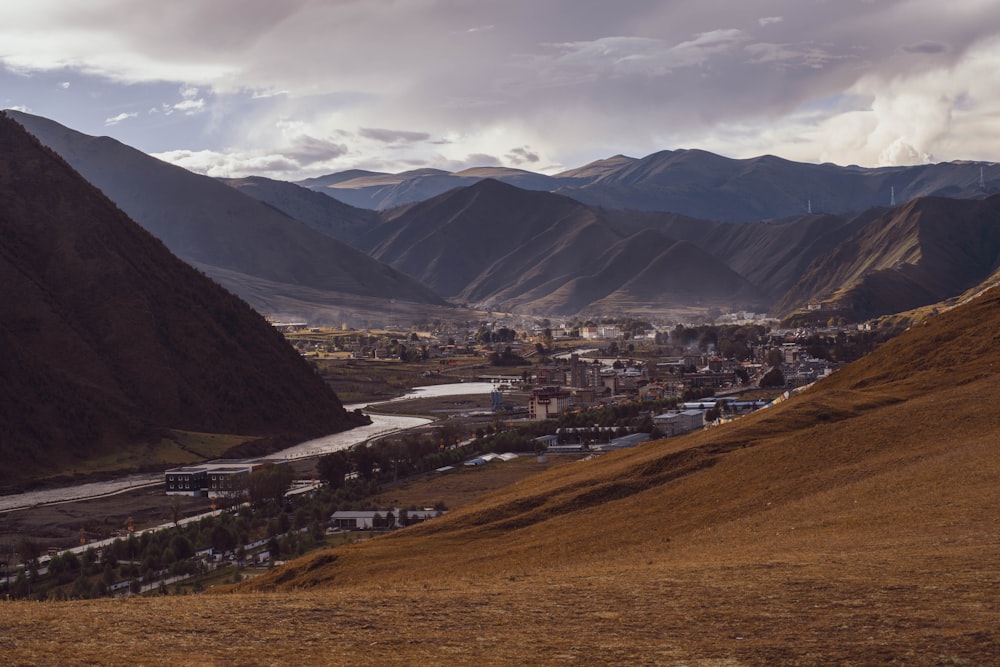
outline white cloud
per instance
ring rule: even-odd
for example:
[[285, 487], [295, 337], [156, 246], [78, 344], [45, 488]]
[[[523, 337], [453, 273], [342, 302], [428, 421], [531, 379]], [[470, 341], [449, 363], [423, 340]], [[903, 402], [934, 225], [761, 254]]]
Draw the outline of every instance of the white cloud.
[[260, 175], [279, 178], [295, 173], [302, 168], [300, 164], [280, 153], [234, 151], [228, 152], [204, 150], [198, 151], [177, 150], [154, 154], [157, 158], [177, 165], [194, 172], [214, 177], [232, 178], [253, 175]]
[[194, 114], [203, 111], [205, 106], [205, 100], [200, 98], [198, 99], [186, 99], [181, 102], [172, 105], [171, 107], [173, 110], [182, 112], [186, 114]]
[[[772, 0], [762, 3], [734, 3], [729, 0], [624, 0], [618, 3], [575, 0], [510, 0], [504, 3], [433, 0], [399, 3], [248, 0], [188, 0], [137, 7], [133, 0], [101, 0], [83, 5], [62, 0], [35, 0], [31, 3], [0, 3], [0, 64], [24, 75], [5, 93], [25, 106], [64, 113], [57, 119], [72, 126], [77, 106], [89, 105], [91, 128], [129, 108], [151, 110], [117, 126], [122, 137], [155, 131], [163, 143], [199, 149], [176, 154], [198, 168], [234, 172], [254, 164], [275, 174], [301, 169], [348, 168], [364, 162], [386, 164], [465, 164], [472, 155], [513, 165], [578, 164], [619, 152], [642, 155], [664, 148], [702, 146], [727, 154], [776, 153], [795, 158], [871, 164], [936, 156], [941, 159], [1000, 155], [1000, 90], [994, 84], [1000, 56], [994, 42], [1000, 29], [987, 0], [953, 0], [945, 12], [936, 0], [849, 2]], [[73, 106], [32, 89], [32, 75], [47, 72], [49, 96], [61, 82], [72, 82]], [[851, 99], [845, 109], [827, 101]]]
[[104, 124], [107, 126], [113, 126], [118, 124], [125, 120], [137, 117], [139, 115], [135, 112], [127, 113], [124, 112], [112, 117], [105, 119]]

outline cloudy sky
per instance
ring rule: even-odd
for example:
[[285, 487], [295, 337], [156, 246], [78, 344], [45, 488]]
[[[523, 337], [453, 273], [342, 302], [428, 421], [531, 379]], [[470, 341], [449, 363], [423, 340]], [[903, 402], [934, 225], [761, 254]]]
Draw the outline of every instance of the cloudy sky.
[[221, 176], [256, 174], [291, 180], [352, 168], [394, 171], [427, 166], [454, 170], [477, 165], [503, 165], [551, 173], [619, 153], [640, 157], [662, 149], [702, 148], [735, 158], [770, 153], [795, 160], [876, 166], [962, 159], [1000, 161], [1000, 9], [996, 0], [298, 0], [86, 0], [35, 0], [0, 4], [0, 105], [44, 116], [89, 134], [106, 135], [196, 171]]

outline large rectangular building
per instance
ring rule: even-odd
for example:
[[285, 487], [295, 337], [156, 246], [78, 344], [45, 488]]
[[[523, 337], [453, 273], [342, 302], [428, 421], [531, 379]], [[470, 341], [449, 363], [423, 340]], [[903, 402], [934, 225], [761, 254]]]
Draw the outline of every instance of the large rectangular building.
[[240, 493], [246, 487], [245, 480], [255, 470], [269, 465], [284, 464], [284, 461], [267, 459], [249, 459], [245, 460], [219, 460], [167, 470], [165, 474], [166, 494], [171, 495], [183, 495], [217, 497]]

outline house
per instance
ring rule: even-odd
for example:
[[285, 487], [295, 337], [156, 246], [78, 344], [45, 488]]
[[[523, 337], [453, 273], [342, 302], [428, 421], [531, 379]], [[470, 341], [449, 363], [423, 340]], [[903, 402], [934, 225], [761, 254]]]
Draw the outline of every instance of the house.
[[203, 466], [186, 466], [165, 471], [166, 494], [171, 495], [181, 495], [202, 496], [207, 486], [207, 468]]
[[608, 443], [596, 446], [595, 449], [602, 451], [609, 451], [633, 447], [649, 440], [651, 434], [641, 433], [633, 433], [615, 438]]
[[331, 527], [336, 530], [357, 530], [390, 529], [405, 525], [409, 525], [422, 522], [441, 515], [442, 511], [433, 509], [411, 510], [402, 510], [397, 508], [385, 510], [360, 510], [356, 511], [340, 510], [333, 513], [330, 518]]
[[544, 450], [554, 445], [558, 444], [558, 435], [545, 435], [534, 438], [535, 446], [536, 450]]
[[286, 463], [280, 460], [260, 459], [239, 459], [235, 460], [216, 460], [197, 465], [170, 469], [165, 472], [165, 480], [166, 494], [217, 497], [243, 494], [246, 487], [246, 480], [253, 471], [266, 466]]
[[574, 398], [571, 392], [563, 390], [557, 387], [547, 387], [533, 391], [528, 407], [530, 420], [542, 420], [556, 417], [565, 409], [575, 404]]
[[396, 523], [396, 515], [390, 510], [381, 511], [377, 510], [363, 510], [357, 511], [341, 510], [333, 513], [330, 518], [331, 526], [336, 529], [347, 530], [369, 530], [377, 528], [381, 529], [395, 527]]
[[677, 435], [702, 428], [705, 424], [704, 411], [695, 409], [680, 411], [669, 411], [653, 418], [654, 425], [667, 437], [671, 437]]
[[580, 328], [581, 337], [587, 340], [614, 339], [622, 339], [622, 331], [620, 327], [612, 325], [602, 325], [600, 326], [585, 326]]

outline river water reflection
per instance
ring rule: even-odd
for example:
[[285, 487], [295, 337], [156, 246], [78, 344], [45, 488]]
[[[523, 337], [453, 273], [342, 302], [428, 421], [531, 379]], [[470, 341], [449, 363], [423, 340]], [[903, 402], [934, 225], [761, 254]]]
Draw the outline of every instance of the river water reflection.
[[[372, 424], [311, 440], [301, 443], [272, 454], [271, 458], [284, 458], [290, 460], [320, 455], [348, 448], [370, 439], [430, 423], [429, 419], [410, 416], [370, 413]], [[163, 473], [151, 473], [52, 489], [47, 489], [0, 497], [0, 512], [4, 512], [44, 504], [52, 504], [90, 498], [112, 495], [145, 486], [152, 486], [163, 482]], [[377, 405], [383, 406], [396, 401], [418, 398], [429, 398], [490, 393], [496, 386], [487, 382], [469, 382], [417, 387], [405, 395], [388, 401], [375, 404], [364, 403], [345, 405], [347, 410], [362, 409]]]

